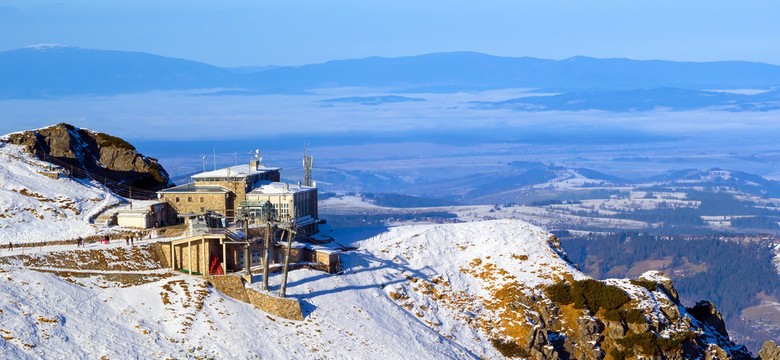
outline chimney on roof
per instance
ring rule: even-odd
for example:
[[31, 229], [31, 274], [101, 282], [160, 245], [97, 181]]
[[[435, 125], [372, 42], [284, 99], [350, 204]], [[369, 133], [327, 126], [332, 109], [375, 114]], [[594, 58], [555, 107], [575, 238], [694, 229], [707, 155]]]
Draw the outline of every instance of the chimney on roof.
[[249, 167], [251, 173], [252, 170], [256, 170], [258, 169], [259, 161], [257, 160], [250, 160]]

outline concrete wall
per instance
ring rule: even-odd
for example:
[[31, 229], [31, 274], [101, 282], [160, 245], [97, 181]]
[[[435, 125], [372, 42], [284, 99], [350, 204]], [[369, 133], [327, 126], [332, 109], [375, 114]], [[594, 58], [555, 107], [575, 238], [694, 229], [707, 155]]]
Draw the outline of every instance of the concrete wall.
[[[211, 255], [217, 256], [225, 264], [228, 271], [240, 271], [244, 269], [239, 260], [243, 255], [244, 249], [243, 245], [230, 244], [226, 245], [226, 251], [227, 259], [223, 259], [222, 246], [217, 239], [205, 239], [205, 259], [201, 247], [201, 241], [198, 237], [192, 241], [192, 271], [207, 275], [211, 261]], [[298, 263], [309, 263], [314, 262], [320, 264], [317, 268], [330, 273], [338, 272], [340, 263], [339, 252], [327, 249], [315, 249], [305, 248], [299, 244], [291, 249], [290, 262], [293, 266]], [[188, 243], [187, 242], [174, 246], [175, 268], [179, 269], [190, 270]], [[271, 264], [283, 264], [286, 247], [281, 245], [271, 247]], [[252, 253], [258, 253], [260, 257], [259, 261], [252, 262], [252, 266], [262, 265], [262, 257], [265, 253], [262, 239], [259, 245], [256, 241], [250, 245], [250, 258]], [[170, 242], [160, 244], [162, 254], [169, 267], [172, 260]]]
[[[272, 259], [271, 263], [284, 264], [284, 258], [286, 255], [286, 245], [287, 244], [273, 247], [272, 254], [271, 259]], [[302, 247], [297, 247], [294, 243], [290, 253], [290, 263], [292, 264], [304, 261], [304, 255], [305, 249]]]
[[247, 191], [252, 189], [247, 189], [247, 184], [244, 178], [236, 181], [196, 181], [196, 186], [221, 186], [227, 189], [231, 192], [228, 197], [226, 202], [219, 208], [207, 208], [224, 214], [227, 216], [231, 217], [235, 215], [235, 209], [239, 202], [243, 200]]
[[149, 244], [152, 252], [155, 256], [156, 260], [160, 263], [162, 267], [170, 268], [170, 243], [163, 243], [157, 242], [159, 243], [153, 243]]
[[159, 252], [163, 257], [165, 266], [169, 268], [173, 265], [171, 261], [172, 257], [170, 242], [160, 242], [155, 244], [160, 247], [159, 248]]
[[315, 250], [316, 256], [316, 262], [324, 265], [328, 273], [333, 273], [337, 272], [340, 264], [340, 260], [338, 252], [334, 252], [329, 250]]
[[[192, 271], [207, 275], [211, 261], [210, 255], [215, 255], [221, 259], [222, 257], [222, 247], [217, 239], [205, 239], [205, 244], [200, 238], [196, 238], [191, 242], [192, 262]], [[172, 265], [171, 261], [175, 259], [175, 269], [179, 269], [190, 270], [190, 251], [188, 248], [188, 243], [175, 244], [173, 253], [174, 259], [171, 255], [171, 242], [160, 243], [162, 255], [166, 258], [168, 268]], [[201, 250], [205, 247], [206, 253], [204, 254]]]
[[[282, 221], [286, 221], [309, 216], [314, 219], [318, 218], [317, 188], [308, 190], [288, 193], [286, 194], [259, 194], [253, 193], [246, 196], [246, 200], [257, 203], [264, 203], [269, 202], [273, 204], [276, 210], [276, 216]], [[314, 234], [318, 231], [316, 222], [315, 223], [305, 226], [305, 230], [310, 234]], [[283, 203], [286, 207], [287, 211], [283, 213]]]
[[169, 203], [165, 202], [157, 203], [149, 207], [152, 213], [152, 225], [164, 226], [166, 225], [173, 224], [177, 222], [177, 215], [175, 210]]
[[142, 229], [146, 229], [152, 227], [152, 218], [151, 214], [125, 213], [119, 212], [117, 215], [117, 225], [121, 227], [133, 228]]
[[221, 213], [226, 213], [226, 209], [232, 210], [232, 197], [226, 197], [224, 193], [161, 193], [161, 200], [168, 202], [173, 209], [178, 213], [187, 213], [191, 212], [195, 213], [204, 212], [208, 210], [212, 210]]

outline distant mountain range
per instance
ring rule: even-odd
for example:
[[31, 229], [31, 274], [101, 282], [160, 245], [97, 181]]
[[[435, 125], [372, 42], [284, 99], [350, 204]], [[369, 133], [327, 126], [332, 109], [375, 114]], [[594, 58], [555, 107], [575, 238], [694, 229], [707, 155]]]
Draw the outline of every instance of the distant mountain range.
[[[577, 57], [561, 60], [501, 57], [471, 52], [440, 53], [394, 58], [371, 57], [362, 59], [340, 60], [311, 65], [246, 68], [222, 68], [197, 62], [143, 53], [86, 49], [58, 46], [44, 46], [0, 52], [0, 99], [29, 98], [53, 98], [69, 96], [111, 95], [159, 90], [201, 90], [201, 95], [300, 94], [318, 88], [351, 87], [375, 88], [387, 93], [459, 92], [516, 88], [532, 88], [560, 94], [476, 104], [477, 107], [523, 110], [575, 110], [640, 111], [664, 108], [678, 110], [711, 107], [739, 110], [764, 110], [777, 108], [778, 92], [774, 90], [780, 86], [780, 66], [752, 62], [732, 61], [695, 63], [654, 60], [604, 59]], [[725, 89], [765, 89], [768, 93], [752, 96], [710, 91]], [[347, 98], [349, 102], [382, 104], [397, 98], [378, 97], [374, 99]]]
[[538, 111], [559, 110], [568, 111], [591, 110], [599, 110], [616, 112], [647, 111], [661, 109], [679, 111], [707, 108], [732, 111], [764, 111], [780, 109], [780, 91], [775, 90], [752, 95], [723, 92], [695, 90], [676, 88], [658, 88], [633, 90], [572, 92], [549, 96], [535, 96], [512, 99], [494, 102], [471, 102], [475, 107], [489, 109], [507, 109], [527, 111]]
[[637, 181], [640, 182], [651, 182], [669, 186], [686, 187], [705, 187], [709, 188], [726, 187], [745, 193], [761, 197], [775, 198], [780, 197], [780, 182], [767, 179], [758, 175], [748, 173], [739, 171], [728, 170], [716, 168], [706, 170], [690, 169], [668, 171], [663, 174]]
[[537, 88], [560, 91], [581, 90], [615, 90], [670, 87], [697, 89], [765, 89], [780, 85], [780, 66], [757, 63], [733, 61], [699, 63], [663, 61], [641, 61], [625, 59], [600, 59], [584, 57], [575, 57], [563, 60], [553, 60], [524, 57], [519, 58], [501, 57], [471, 52], [454, 52], [395, 58], [374, 57], [362, 59], [332, 61], [321, 64], [279, 68], [258, 74], [258, 79], [268, 83], [285, 83], [301, 88], [340, 86], [388, 87], [410, 92], [450, 92], [468, 90], [483, 90], [509, 88]]
[[345, 97], [322, 100], [322, 102], [329, 103], [352, 103], [364, 105], [375, 105], [391, 103], [416, 102], [427, 101], [424, 99], [393, 95], [388, 95], [386, 96], [367, 96], [349, 97]]
[[107, 95], [164, 90], [229, 87], [240, 86], [241, 75], [229, 70], [197, 62], [163, 57], [144, 53], [96, 50], [56, 46], [58, 47], [37, 47], [8, 51], [0, 53], [0, 98], [45, 98], [80, 95]]

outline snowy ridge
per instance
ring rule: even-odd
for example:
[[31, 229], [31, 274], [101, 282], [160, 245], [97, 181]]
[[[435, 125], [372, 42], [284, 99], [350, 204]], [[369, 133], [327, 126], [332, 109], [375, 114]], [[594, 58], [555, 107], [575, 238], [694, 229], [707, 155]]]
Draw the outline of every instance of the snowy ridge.
[[485, 358], [500, 358], [504, 357], [490, 344], [490, 339], [500, 337], [507, 333], [507, 322], [501, 320], [506, 313], [495, 305], [496, 292], [510, 286], [519, 286], [526, 296], [541, 295], [545, 286], [564, 278], [582, 279], [586, 277], [564, 260], [549, 242], [551, 235], [538, 227], [516, 220], [491, 221], [442, 225], [419, 225], [391, 228], [389, 232], [360, 243], [361, 248], [398, 266], [396, 278], [402, 276], [401, 281], [385, 287], [385, 292], [400, 305], [443, 336], [464, 345], [477, 356]]
[[65, 48], [69, 48], [69, 46], [53, 43], [42, 43], [40, 44], [29, 45], [22, 48], [25, 48], [23, 49], [44, 50], [54, 49]]
[[779, 244], [774, 247], [775, 254], [775, 258], [774, 256], [773, 261], [777, 269], [779, 275], [780, 273], [780, 244]]
[[[145, 276], [154, 276], [140, 284], [113, 283], [111, 276], [135, 276], [139, 270], [137, 258], [124, 270], [115, 262], [109, 262], [109, 269], [75, 273], [69, 268], [57, 273], [57, 262], [34, 265], [46, 272], [35, 271], [16, 261], [0, 262], [0, 325], [0, 358], [80, 357], [139, 358], [238, 358], [333, 359], [358, 358], [405, 359], [504, 359], [491, 341], [495, 339], [513, 339], [519, 342], [543, 326], [541, 308], [551, 305], [544, 288], [560, 280], [583, 280], [588, 278], [565, 260], [555, 238], [542, 229], [518, 220], [499, 220], [468, 223], [396, 226], [371, 233], [335, 230], [332, 234], [344, 245], [357, 248], [341, 255], [344, 272], [335, 276], [304, 268], [290, 272], [288, 294], [301, 302], [305, 320], [297, 322], [272, 317], [250, 306], [214, 291], [203, 279], [165, 271], [148, 264]], [[673, 337], [677, 331], [698, 330], [668, 321], [670, 312], [691, 318], [660, 289], [651, 291], [621, 278], [605, 281], [628, 292], [632, 308], [639, 308], [651, 322], [667, 323], [660, 336]], [[97, 258], [116, 259], [120, 250], [133, 248], [115, 244], [110, 249], [91, 243]], [[574, 337], [578, 331], [563, 317], [559, 320], [565, 327], [557, 336]], [[281, 274], [273, 274], [270, 279], [271, 291], [279, 290]], [[651, 281], [667, 281], [663, 274], [651, 272], [642, 276]], [[566, 306], [560, 311], [582, 318], [582, 311]], [[64, 262], [71, 257], [67, 251], [51, 256]], [[261, 277], [257, 275], [251, 287], [257, 287]]]
[[589, 185], [593, 186], [598, 185], [613, 185], [610, 183], [603, 180], [592, 179], [584, 175], [573, 169], [565, 169], [563, 170], [556, 171], [556, 178], [550, 180], [544, 183], [528, 186], [532, 189], [577, 189]]
[[50, 164], [38, 160], [26, 153], [18, 146], [0, 142], [0, 219], [0, 244], [66, 240], [97, 233], [97, 229], [89, 223], [90, 219], [106, 208], [123, 201], [99, 184], [75, 181], [64, 176], [56, 180], [43, 175], [50, 170]]

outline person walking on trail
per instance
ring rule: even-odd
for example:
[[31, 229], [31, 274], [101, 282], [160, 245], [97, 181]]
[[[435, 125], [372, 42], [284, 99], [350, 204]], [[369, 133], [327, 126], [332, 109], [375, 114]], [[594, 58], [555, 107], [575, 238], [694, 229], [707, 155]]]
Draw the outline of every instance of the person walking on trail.
[[12, 242], [9, 241], [9, 251], [12, 251], [13, 250], [13, 246]]

